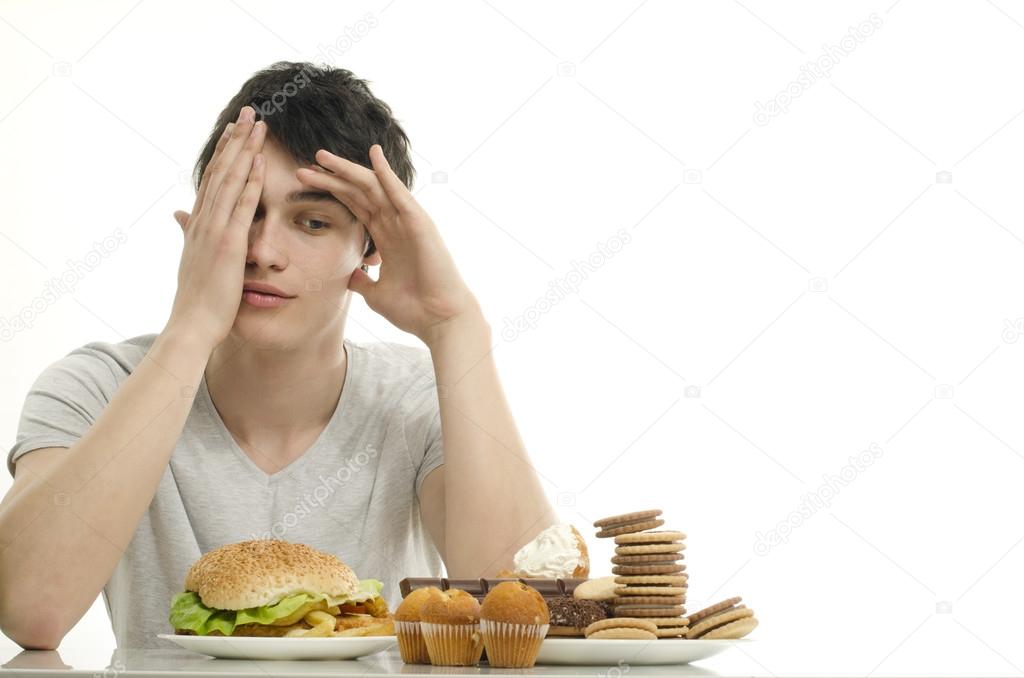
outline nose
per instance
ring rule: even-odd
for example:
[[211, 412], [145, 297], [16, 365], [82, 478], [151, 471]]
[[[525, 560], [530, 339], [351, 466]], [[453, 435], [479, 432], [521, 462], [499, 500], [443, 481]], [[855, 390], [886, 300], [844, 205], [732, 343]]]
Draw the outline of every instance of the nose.
[[288, 264], [288, 260], [283, 240], [280, 236], [282, 227], [274, 225], [273, 221], [267, 218], [254, 219], [248, 235], [247, 264], [260, 268], [271, 268], [284, 271]]

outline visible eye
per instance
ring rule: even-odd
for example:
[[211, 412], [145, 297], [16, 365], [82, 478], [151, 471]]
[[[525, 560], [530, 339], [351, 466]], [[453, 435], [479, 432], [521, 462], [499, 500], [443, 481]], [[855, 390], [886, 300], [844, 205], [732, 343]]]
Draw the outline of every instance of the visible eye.
[[[325, 221], [314, 219], [303, 219], [299, 222], [309, 223], [311, 225], [310, 230], [313, 231], [321, 231], [325, 230], [330, 227], [329, 223]], [[315, 228], [311, 226], [315, 224], [319, 224], [323, 226], [320, 228]]]

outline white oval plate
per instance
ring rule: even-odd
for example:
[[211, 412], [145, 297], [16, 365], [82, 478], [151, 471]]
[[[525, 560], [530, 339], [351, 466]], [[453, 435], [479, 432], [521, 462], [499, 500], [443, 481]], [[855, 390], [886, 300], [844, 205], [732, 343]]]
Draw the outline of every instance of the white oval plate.
[[297, 637], [239, 637], [157, 634], [160, 638], [174, 642], [187, 650], [220, 658], [285, 660], [308, 659], [355, 659], [388, 649], [397, 643], [396, 636], [338, 637], [307, 638]]
[[546, 638], [542, 644], [536, 663], [552, 665], [616, 665], [620, 662], [629, 665], [684, 664], [706, 658], [728, 649], [736, 644], [753, 642], [749, 639], [729, 640], [673, 639], [645, 640], [564, 638]]

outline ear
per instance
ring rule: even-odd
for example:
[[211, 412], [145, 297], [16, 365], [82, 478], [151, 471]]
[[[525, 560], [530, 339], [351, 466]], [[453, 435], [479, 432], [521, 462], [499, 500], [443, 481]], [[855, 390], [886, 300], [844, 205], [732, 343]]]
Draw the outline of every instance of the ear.
[[381, 264], [382, 260], [380, 255], [379, 250], [375, 250], [375, 252], [371, 255], [363, 258], [363, 264], [371, 266], [376, 266]]
[[190, 217], [189, 213], [180, 210], [174, 212], [174, 218], [179, 224], [184, 234], [186, 232], [187, 224]]

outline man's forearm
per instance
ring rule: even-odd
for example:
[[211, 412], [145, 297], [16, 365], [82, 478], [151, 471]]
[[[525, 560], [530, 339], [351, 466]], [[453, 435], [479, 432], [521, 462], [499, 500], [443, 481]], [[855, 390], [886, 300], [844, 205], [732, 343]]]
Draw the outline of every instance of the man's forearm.
[[456, 320], [429, 342], [437, 382], [445, 459], [445, 559], [449, 577], [492, 577], [501, 569], [511, 569], [514, 553], [544, 528], [557, 522], [557, 516], [549, 503], [523, 444], [501, 386], [492, 352], [492, 331], [482, 314]]
[[[209, 351], [194, 347], [191, 339], [166, 331], [158, 336], [144, 359], [119, 388], [96, 421], [58, 463], [0, 504], [0, 626], [19, 642], [55, 644], [81, 618], [104, 586], [131, 540], [138, 523], [153, 497], [190, 411], [196, 386], [201, 381]], [[44, 632], [23, 630], [50, 618], [55, 619]], [[18, 474], [30, 472], [19, 459]]]

